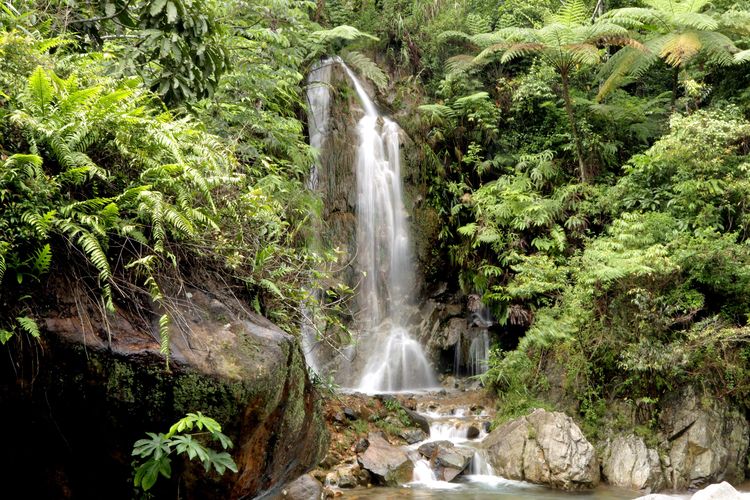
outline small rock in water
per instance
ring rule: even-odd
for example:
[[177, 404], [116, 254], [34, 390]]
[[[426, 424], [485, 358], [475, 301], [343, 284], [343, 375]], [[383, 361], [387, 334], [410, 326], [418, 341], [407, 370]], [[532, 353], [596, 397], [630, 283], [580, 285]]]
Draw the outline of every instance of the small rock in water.
[[408, 444], [414, 444], [418, 442], [423, 441], [429, 437], [425, 432], [420, 429], [409, 429], [401, 432], [400, 435]]
[[472, 425], [472, 426], [468, 427], [467, 432], [467, 436], [465, 436], [469, 439], [476, 439], [480, 434], [480, 430], [476, 427]]
[[491, 428], [491, 422], [487, 421], [486, 421], [482, 423], [483, 430], [488, 433], [490, 432]]
[[441, 396], [445, 396], [447, 395], [447, 391], [444, 389], [442, 389], [437, 393]]
[[468, 467], [474, 455], [474, 451], [468, 448], [454, 446], [449, 448], [440, 448], [434, 460], [434, 464], [437, 478], [444, 481], [451, 481]]
[[350, 408], [346, 407], [347, 408], [344, 408], [343, 412], [346, 418], [350, 420], [357, 420], [359, 419], [359, 415], [357, 412]]

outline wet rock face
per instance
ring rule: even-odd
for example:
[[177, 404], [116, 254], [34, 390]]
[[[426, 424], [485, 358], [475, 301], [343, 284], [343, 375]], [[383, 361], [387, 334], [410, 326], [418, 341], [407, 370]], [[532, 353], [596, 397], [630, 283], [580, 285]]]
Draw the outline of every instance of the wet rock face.
[[602, 459], [602, 471], [603, 479], [609, 484], [627, 489], [638, 490], [648, 489], [652, 491], [660, 491], [666, 484], [662, 473], [659, 456], [657, 450], [647, 447], [643, 438], [633, 435], [618, 436], [606, 444]]
[[201, 464], [174, 459], [172, 479], [160, 478], [155, 488], [156, 497], [173, 497], [178, 485], [183, 499], [252, 497], [271, 490], [318, 464], [328, 442], [317, 395], [308, 378], [301, 351], [296, 341], [262, 317], [240, 311], [242, 305], [194, 291], [182, 298], [185, 307], [178, 312], [186, 330], [172, 330], [172, 361], [167, 372], [158, 341], [157, 324], [150, 329], [123, 310], [108, 319], [111, 344], [103, 324], [97, 321], [97, 308], [59, 298], [43, 321], [43, 338], [33, 358], [23, 348], [11, 353], [0, 366], [0, 401], [14, 412], [2, 412], [0, 423], [16, 431], [4, 443], [5, 452], [0, 464], [5, 472], [23, 482], [30, 498], [100, 498], [103, 490], [110, 499], [132, 498], [131, 448], [135, 440], [145, 437], [145, 431], [166, 432], [169, 426], [188, 412], [200, 411], [216, 419], [235, 445], [231, 451], [240, 473], [206, 474]]
[[390, 486], [396, 486], [411, 481], [414, 465], [404, 450], [397, 446], [392, 445], [385, 439], [381, 433], [370, 433], [368, 437], [369, 445], [365, 452], [357, 456], [361, 467], [370, 472], [379, 484]]
[[668, 486], [677, 490], [701, 487], [708, 484], [724, 480], [737, 484], [744, 479], [744, 470], [748, 447], [748, 423], [739, 411], [709, 397], [702, 397], [691, 388], [687, 388], [674, 396], [663, 405], [659, 424], [666, 437], [664, 447], [667, 452], [663, 464]]
[[529, 415], [510, 421], [494, 430], [488, 435], [483, 444], [491, 464], [498, 475], [511, 479], [523, 480], [566, 490], [578, 490], [596, 487], [600, 480], [598, 459], [594, 447], [588, 442], [572, 419], [564, 414], [537, 409]]

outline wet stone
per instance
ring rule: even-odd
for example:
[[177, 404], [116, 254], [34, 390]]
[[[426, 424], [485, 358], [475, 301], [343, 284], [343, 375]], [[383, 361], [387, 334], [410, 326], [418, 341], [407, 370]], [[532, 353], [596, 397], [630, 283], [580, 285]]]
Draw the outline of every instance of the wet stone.
[[400, 435], [409, 445], [414, 444], [423, 441], [430, 436], [420, 429], [407, 429], [409, 430], [401, 431]]

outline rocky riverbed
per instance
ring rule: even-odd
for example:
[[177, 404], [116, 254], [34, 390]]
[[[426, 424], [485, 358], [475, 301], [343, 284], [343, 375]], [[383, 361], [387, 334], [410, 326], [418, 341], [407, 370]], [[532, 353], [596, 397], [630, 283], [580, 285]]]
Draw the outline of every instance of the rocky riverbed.
[[[703, 450], [689, 445], [684, 456], [675, 452], [671, 469], [663, 467], [663, 458], [639, 436], [618, 434], [594, 443], [589, 441], [573, 419], [564, 413], [538, 409], [525, 416], [495, 424], [495, 402], [493, 396], [474, 383], [446, 376], [443, 390], [415, 394], [365, 395], [356, 393], [340, 394], [328, 398], [324, 415], [332, 439], [327, 454], [318, 467], [297, 483], [306, 485], [305, 496], [296, 496], [295, 487], [287, 490], [286, 498], [339, 497], [358, 499], [411, 498], [452, 498], [485, 499], [502, 494], [506, 499], [569, 498], [573, 495], [601, 499], [631, 499], [654, 492], [670, 493], [646, 498], [697, 498], [738, 498], [750, 498], [750, 494], [733, 493], [728, 482], [720, 489], [715, 484], [700, 496], [695, 491], [736, 473], [737, 463], [725, 458], [736, 456], [744, 426], [717, 437]], [[709, 461], [705, 477], [720, 478], [694, 488], [680, 487], [667, 476], [679, 464], [693, 464], [678, 477], [700, 475], [698, 456], [714, 457], [723, 450], [723, 462]], [[696, 425], [704, 425], [709, 431], [718, 425], [712, 419], [723, 414], [709, 405], [703, 413], [694, 408], [695, 421], [682, 434], [666, 441], [676, 450], [681, 438], [696, 443], [702, 435]], [[678, 411], [663, 418], [670, 423], [681, 418]]]

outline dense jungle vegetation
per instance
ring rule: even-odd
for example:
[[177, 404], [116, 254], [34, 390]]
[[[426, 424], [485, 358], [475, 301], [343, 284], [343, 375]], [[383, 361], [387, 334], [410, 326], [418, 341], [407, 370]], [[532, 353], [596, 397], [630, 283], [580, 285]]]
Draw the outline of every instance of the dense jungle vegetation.
[[371, 83], [422, 151], [421, 177], [440, 228], [435, 252], [444, 264], [427, 278], [449, 275], [465, 293], [480, 293], [501, 325], [484, 382], [497, 390], [507, 416], [542, 403], [554, 387], [561, 387], [587, 423], [606, 416], [609, 402], [619, 400], [632, 408], [640, 424], [649, 424], [662, 394], [689, 381], [746, 405], [750, 394], [750, 205], [750, 2], [722, 0], [565, 1], [405, 0], [231, 1], [197, 0], [18, 1], [0, 4], [0, 155], [0, 342], [32, 342], [39, 334], [34, 299], [53, 276], [71, 276], [87, 286], [102, 308], [159, 306], [164, 355], [169, 356], [170, 292], [197, 267], [215, 274], [277, 324], [294, 333], [299, 326], [301, 299], [333, 257], [307, 243], [320, 203], [304, 184], [314, 157], [305, 137], [305, 74], [323, 54], [338, 54]]

